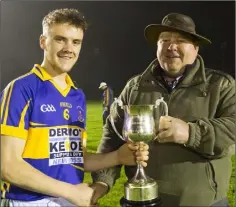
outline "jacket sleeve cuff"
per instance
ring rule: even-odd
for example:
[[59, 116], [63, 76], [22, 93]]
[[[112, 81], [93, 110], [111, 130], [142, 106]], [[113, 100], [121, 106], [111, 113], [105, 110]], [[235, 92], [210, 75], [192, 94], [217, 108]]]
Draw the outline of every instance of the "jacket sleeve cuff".
[[199, 147], [201, 138], [201, 135], [200, 128], [197, 124], [193, 123], [188, 123], [189, 125], [189, 139], [187, 143], [184, 145], [187, 146], [191, 147], [195, 149]]
[[109, 176], [107, 176], [104, 174], [102, 174], [98, 172], [94, 172], [92, 173], [91, 174], [91, 178], [92, 176], [93, 183], [100, 182], [101, 182], [107, 185], [108, 187], [108, 191], [106, 192], [110, 192], [109, 191], [112, 187], [114, 183], [113, 177]]

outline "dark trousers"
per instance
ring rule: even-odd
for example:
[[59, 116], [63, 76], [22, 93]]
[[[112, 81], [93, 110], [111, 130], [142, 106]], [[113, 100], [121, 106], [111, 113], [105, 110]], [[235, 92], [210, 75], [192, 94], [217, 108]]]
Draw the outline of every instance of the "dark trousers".
[[106, 118], [107, 118], [109, 114], [109, 109], [108, 111], [104, 110], [103, 113], [103, 124], [104, 126], [106, 122]]
[[213, 204], [211, 207], [229, 207], [229, 204], [227, 198], [225, 198]]

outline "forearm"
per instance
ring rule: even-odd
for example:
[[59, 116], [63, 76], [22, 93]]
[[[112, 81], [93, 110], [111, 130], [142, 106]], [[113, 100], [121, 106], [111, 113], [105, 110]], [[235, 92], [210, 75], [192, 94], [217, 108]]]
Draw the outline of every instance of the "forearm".
[[202, 155], [207, 158], [214, 159], [224, 156], [228, 155], [230, 151], [230, 149], [235, 143], [235, 133], [234, 135], [235, 127], [235, 122], [233, 117], [224, 117], [226, 118], [208, 119], [203, 119], [199, 120], [195, 123], [191, 123], [189, 124], [190, 128], [189, 133], [190, 133], [189, 140], [186, 146], [189, 147]]
[[21, 188], [35, 192], [41, 193], [44, 194], [55, 197], [61, 197], [67, 199], [68, 197], [68, 193], [72, 191], [74, 187], [70, 184], [63, 182], [59, 181], [48, 176], [39, 171], [23, 160], [18, 160], [20, 161], [9, 163], [8, 162], [7, 166], [3, 164], [2, 165], [2, 171], [1, 169], [2, 176], [2, 180], [6, 181]]
[[117, 151], [112, 151], [114, 152], [104, 153], [96, 153], [98, 154], [93, 153], [89, 153], [87, 152], [85, 156], [85, 162], [84, 167], [85, 171], [90, 171], [88, 172], [95, 171], [96, 171], [111, 167], [121, 164], [119, 162]]
[[[98, 153], [108, 153], [117, 150], [120, 146], [124, 144], [125, 142], [118, 137], [117, 136], [112, 128], [110, 121], [110, 118], [108, 118], [108, 120], [105, 126], [104, 127], [103, 136], [97, 150]], [[101, 170], [94, 172], [91, 173], [91, 175], [94, 183], [100, 181], [106, 183], [109, 187], [110, 190], [112, 186], [113, 186], [117, 178], [118, 179], [120, 177], [121, 165], [117, 165], [117, 166], [112, 167]], [[121, 131], [121, 129], [118, 125], [118, 129], [120, 129]]]
[[120, 164], [118, 161], [117, 151], [125, 142], [119, 138], [113, 130], [111, 125], [110, 118], [108, 118], [107, 121], [106, 125], [104, 127], [103, 136], [99, 145], [97, 152], [97, 154], [87, 153], [85, 157], [85, 170], [88, 171], [96, 171], [108, 168], [113, 167]]

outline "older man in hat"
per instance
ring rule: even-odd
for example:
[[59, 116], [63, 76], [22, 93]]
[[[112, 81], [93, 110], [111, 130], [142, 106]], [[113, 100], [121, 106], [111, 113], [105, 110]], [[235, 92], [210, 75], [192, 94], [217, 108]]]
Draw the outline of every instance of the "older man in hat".
[[[163, 202], [163, 206], [228, 206], [227, 194], [231, 172], [231, 163], [232, 149], [235, 143], [235, 81], [231, 76], [221, 71], [206, 68], [202, 57], [198, 54], [199, 47], [209, 45], [212, 41], [196, 33], [194, 21], [188, 16], [181, 14], [171, 13], [164, 17], [161, 24], [152, 24], [147, 26], [144, 33], [147, 41], [151, 44], [157, 46], [157, 59], [153, 60], [144, 72], [130, 79], [118, 98], [125, 104], [154, 104], [156, 99], [163, 97], [168, 106], [170, 116], [162, 116], [162, 107], [155, 115], [155, 120], [158, 124], [156, 139], [150, 142], [150, 158], [146, 170], [147, 174], [158, 182], [160, 196]], [[119, 175], [121, 167], [116, 167], [94, 173], [93, 178], [97, 190], [94, 198], [98, 199], [110, 189]], [[97, 152], [107, 152], [116, 149], [123, 143], [114, 131], [109, 117], [104, 128], [103, 136]], [[124, 112], [114, 103], [111, 108], [111, 115], [114, 119], [116, 128], [121, 132], [124, 119]], [[125, 170], [128, 180], [135, 174], [135, 167], [126, 166]]]
[[102, 82], [101, 82], [99, 86], [99, 89], [103, 91], [103, 92], [102, 96], [103, 95], [102, 99], [103, 99], [102, 105], [103, 109], [103, 116], [102, 114], [103, 121], [103, 125], [105, 124], [106, 120], [106, 119], [108, 116], [110, 112], [110, 107], [113, 102], [114, 98], [113, 97], [113, 90], [106, 84], [108, 83]]

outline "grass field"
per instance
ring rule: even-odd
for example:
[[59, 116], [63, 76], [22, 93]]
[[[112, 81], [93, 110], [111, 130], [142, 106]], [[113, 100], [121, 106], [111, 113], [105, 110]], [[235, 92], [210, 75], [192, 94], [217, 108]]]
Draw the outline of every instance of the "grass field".
[[[87, 106], [87, 123], [88, 141], [87, 145], [88, 149], [88, 151], [92, 151], [95, 152], [101, 138], [102, 132], [102, 114], [101, 107], [100, 103], [94, 103], [90, 102]], [[126, 180], [123, 169], [119, 181], [118, 179], [115, 185], [109, 193], [101, 199], [100, 199], [99, 203], [100, 207], [119, 207], [119, 201], [120, 199], [123, 195], [123, 185]], [[233, 156], [232, 160], [233, 166], [233, 170], [228, 194], [228, 198], [230, 202], [230, 207], [236, 206], [235, 205], [235, 164], [234, 166], [235, 161]], [[91, 178], [89, 173], [86, 173], [85, 178], [85, 182], [91, 182]]]

